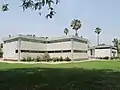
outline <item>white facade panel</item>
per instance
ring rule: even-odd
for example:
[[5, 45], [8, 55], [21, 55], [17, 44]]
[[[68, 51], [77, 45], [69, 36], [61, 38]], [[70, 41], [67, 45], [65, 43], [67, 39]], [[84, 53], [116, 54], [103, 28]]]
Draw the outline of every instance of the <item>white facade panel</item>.
[[69, 42], [61, 42], [55, 43], [47, 44], [47, 49], [48, 51], [53, 50], [71, 50], [71, 41], [67, 41]]
[[21, 50], [43, 50], [41, 51], [46, 50], [46, 45], [42, 43], [36, 42], [23, 41], [21, 41]]
[[95, 57], [110, 57], [110, 49], [95, 49]]
[[73, 41], [73, 49], [76, 50], [87, 50], [88, 49], [88, 45], [85, 43]]
[[3, 59], [7, 59], [18, 60], [18, 54], [14, 51], [18, 49], [18, 41], [13, 41], [15, 42], [4, 43], [3, 50]]

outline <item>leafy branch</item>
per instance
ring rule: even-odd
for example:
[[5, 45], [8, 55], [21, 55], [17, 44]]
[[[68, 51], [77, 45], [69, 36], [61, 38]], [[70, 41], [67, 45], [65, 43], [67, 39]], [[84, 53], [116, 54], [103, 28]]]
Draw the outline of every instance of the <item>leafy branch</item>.
[[[45, 16], [48, 20], [48, 18], [52, 18], [56, 13], [54, 10], [53, 6], [58, 4], [59, 2], [59, 0], [21, 0], [22, 4], [19, 6], [22, 7], [23, 11], [28, 10], [26, 9], [36, 10], [34, 11], [39, 11], [40, 16], [41, 14], [41, 10], [46, 6], [47, 6], [49, 13]], [[3, 4], [1, 10], [2, 8], [3, 13], [4, 12], [9, 10], [9, 4]]]

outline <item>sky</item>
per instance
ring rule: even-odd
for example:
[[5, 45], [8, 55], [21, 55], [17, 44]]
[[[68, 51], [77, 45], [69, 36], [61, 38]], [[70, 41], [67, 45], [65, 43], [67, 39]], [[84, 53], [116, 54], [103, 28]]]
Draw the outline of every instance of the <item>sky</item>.
[[21, 1], [19, 0], [0, 0], [0, 5], [5, 3], [9, 3], [10, 5], [10, 10], [7, 12], [0, 12], [0, 29], [1, 33], [0, 34], [0, 38], [7, 37], [8, 35], [25, 34], [34, 34], [37, 36], [47, 36], [51, 37], [58, 36], [63, 36], [64, 34], [64, 28], [68, 28], [70, 31], [70, 35], [74, 34], [76, 32], [70, 28], [70, 24], [73, 19], [77, 19], [81, 20], [82, 26], [78, 32], [79, 36], [83, 36], [85, 38], [89, 39], [90, 41], [93, 45], [96, 44], [96, 35], [94, 31], [96, 27], [100, 27], [102, 30], [102, 31], [100, 35], [100, 43], [111, 44], [113, 38], [119, 38], [120, 34], [119, 32], [120, 28], [120, 0], [60, 0], [60, 2], [56, 7], [55, 5], [56, 15], [51, 19], [47, 19], [46, 20], [45, 15], [47, 12], [46, 7], [44, 10], [43, 8], [42, 14], [43, 15], [39, 16], [38, 12], [33, 11], [29, 10], [23, 12], [21, 7], [19, 7], [21, 3]]

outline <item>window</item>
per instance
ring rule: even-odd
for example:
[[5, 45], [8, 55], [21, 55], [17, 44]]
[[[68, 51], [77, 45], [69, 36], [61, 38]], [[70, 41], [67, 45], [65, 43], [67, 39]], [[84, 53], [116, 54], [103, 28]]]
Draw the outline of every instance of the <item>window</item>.
[[61, 53], [63, 51], [55, 51], [55, 53]]
[[71, 50], [63, 50], [63, 53], [71, 52]]
[[73, 52], [78, 53], [87, 53], [87, 51], [85, 50], [73, 50]]
[[15, 53], [18, 53], [18, 50], [15, 50]]

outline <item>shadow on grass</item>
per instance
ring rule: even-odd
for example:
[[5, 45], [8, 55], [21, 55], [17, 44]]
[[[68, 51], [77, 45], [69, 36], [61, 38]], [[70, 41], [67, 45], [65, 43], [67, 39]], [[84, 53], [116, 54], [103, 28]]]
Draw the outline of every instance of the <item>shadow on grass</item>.
[[90, 70], [78, 68], [72, 68], [68, 69], [64, 68], [55, 68], [57, 69], [51, 68], [33, 68], [25, 69], [27, 68], [23, 68], [21, 69], [15, 69], [0, 71], [0, 90], [119, 90], [120, 88], [120, 72], [111, 70], [110, 69], [106, 70], [100, 70], [90, 69]]

